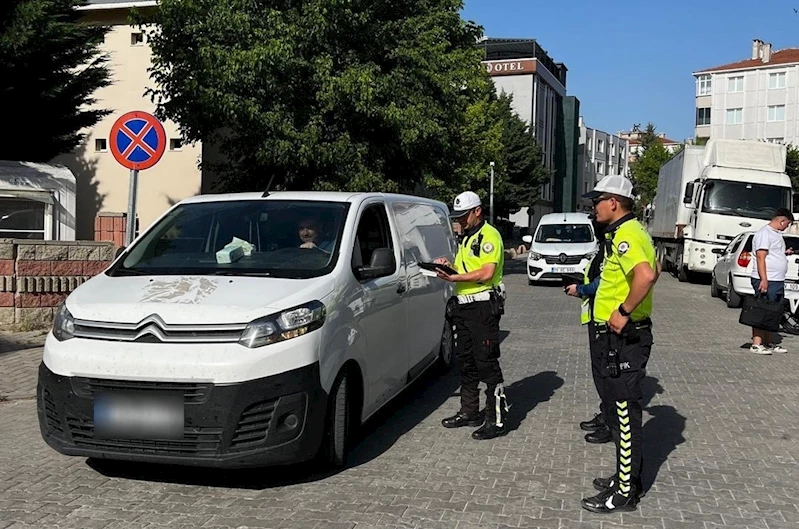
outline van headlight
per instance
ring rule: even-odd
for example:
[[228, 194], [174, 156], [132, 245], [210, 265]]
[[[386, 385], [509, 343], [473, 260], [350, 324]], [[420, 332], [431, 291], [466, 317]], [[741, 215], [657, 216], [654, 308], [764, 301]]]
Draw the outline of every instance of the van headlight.
[[594, 259], [598, 252], [598, 250], [596, 250], [585, 254], [584, 259], [588, 260], [590, 261]]
[[536, 261], [539, 260], [543, 258], [542, 254], [536, 253], [531, 251], [530, 253], [529, 251], [529, 259], [532, 260]]
[[59, 341], [64, 341], [74, 337], [75, 326], [73, 317], [66, 307], [66, 303], [62, 303], [58, 309], [54, 317], [52, 332], [54, 337]]
[[302, 336], [321, 327], [325, 321], [326, 309], [320, 301], [313, 301], [304, 305], [287, 310], [280, 313], [257, 319], [250, 323], [244, 330], [238, 343], [249, 348], [256, 348]]

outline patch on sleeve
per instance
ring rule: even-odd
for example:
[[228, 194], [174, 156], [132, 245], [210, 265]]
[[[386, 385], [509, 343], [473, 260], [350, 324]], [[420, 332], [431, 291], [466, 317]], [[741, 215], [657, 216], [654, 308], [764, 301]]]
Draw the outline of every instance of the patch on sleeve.
[[486, 253], [490, 253], [494, 250], [494, 246], [493, 244], [489, 242], [485, 242], [482, 247], [482, 250]]
[[620, 255], [624, 255], [629, 249], [629, 244], [626, 242], [622, 242], [617, 246], [618, 254]]

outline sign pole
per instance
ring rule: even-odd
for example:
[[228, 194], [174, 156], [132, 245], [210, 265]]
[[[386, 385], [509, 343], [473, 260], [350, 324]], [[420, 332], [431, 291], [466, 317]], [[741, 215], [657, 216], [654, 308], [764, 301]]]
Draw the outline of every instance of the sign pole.
[[489, 223], [494, 226], [494, 164], [493, 160], [490, 164], [490, 219]]
[[129, 196], [127, 213], [126, 244], [129, 246], [135, 238], [135, 222], [136, 214], [137, 184], [139, 171], [136, 169], [130, 169], [129, 192]]

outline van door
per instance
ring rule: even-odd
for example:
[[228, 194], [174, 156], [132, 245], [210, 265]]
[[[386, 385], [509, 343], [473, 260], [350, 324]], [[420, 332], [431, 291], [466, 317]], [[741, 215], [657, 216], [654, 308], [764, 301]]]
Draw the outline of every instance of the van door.
[[437, 278], [423, 275], [419, 266], [419, 262], [430, 262], [439, 257], [444, 257], [453, 262], [456, 249], [456, 244], [450, 223], [445, 211], [440, 210], [429, 204], [399, 201], [390, 203], [403, 249], [403, 263], [408, 277], [406, 338], [409, 345], [409, 360], [411, 377], [418, 375], [437, 356], [444, 325], [446, 302], [452, 292], [452, 285]]
[[365, 403], [365, 413], [369, 414], [403, 388], [408, 368], [408, 353], [406, 337], [406, 316], [404, 302], [406, 287], [399, 249], [392, 231], [385, 204], [381, 202], [370, 202], [363, 207], [358, 222], [352, 262], [354, 273], [361, 266], [370, 266], [376, 250], [389, 248], [393, 253], [395, 261], [393, 270], [378, 277], [359, 279], [362, 311], [356, 318], [366, 338], [366, 382], [369, 386], [368, 394], [374, 395], [374, 402]]

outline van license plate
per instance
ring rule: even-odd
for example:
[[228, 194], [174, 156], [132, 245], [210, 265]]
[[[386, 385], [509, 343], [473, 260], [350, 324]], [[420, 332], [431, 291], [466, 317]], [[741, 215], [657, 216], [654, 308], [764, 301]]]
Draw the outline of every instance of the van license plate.
[[576, 267], [553, 267], [552, 270], [553, 273], [571, 273], [576, 272]]
[[182, 439], [184, 434], [184, 413], [183, 394], [166, 392], [148, 393], [101, 393], [95, 393], [93, 408], [95, 438], [106, 439]]
[[799, 291], [799, 284], [795, 283], [785, 283], [784, 288], [785, 286], [785, 290], [794, 291]]

